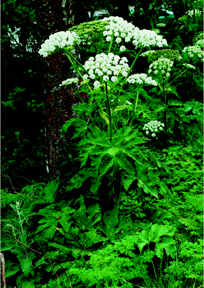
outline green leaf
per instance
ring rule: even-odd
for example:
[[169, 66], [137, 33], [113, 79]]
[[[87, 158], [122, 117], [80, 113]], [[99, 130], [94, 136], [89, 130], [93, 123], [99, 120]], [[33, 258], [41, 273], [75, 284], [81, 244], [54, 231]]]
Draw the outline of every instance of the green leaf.
[[128, 172], [131, 175], [135, 175], [135, 171], [131, 163], [124, 157], [122, 158], [123, 157], [118, 158], [120, 157], [115, 157], [115, 162], [117, 162], [121, 168]]
[[76, 125], [81, 128], [81, 131], [83, 131], [87, 125], [86, 121], [83, 120], [79, 118], [72, 118], [70, 119], [63, 124], [61, 129], [60, 134], [62, 135], [67, 132], [68, 128], [73, 125]]
[[64, 207], [62, 210], [62, 214], [60, 214], [59, 218], [60, 216], [59, 222], [63, 228], [66, 233], [68, 232], [70, 228], [72, 223], [74, 223], [71, 220], [71, 216], [68, 215], [75, 212], [75, 210], [70, 208], [71, 207]]
[[19, 271], [20, 271], [20, 267], [13, 263], [8, 260], [6, 261], [6, 265], [5, 274], [6, 278], [10, 277], [14, 275]]
[[163, 258], [163, 250], [164, 248], [168, 257], [169, 255], [173, 258], [175, 258], [177, 254], [177, 249], [175, 244], [175, 240], [172, 238], [168, 237], [164, 237], [159, 243], [156, 243], [155, 248], [156, 255], [161, 259]]
[[122, 183], [126, 191], [128, 191], [128, 190], [130, 186], [137, 178], [135, 177], [131, 178], [132, 177], [125, 179], [126, 178], [122, 178]]
[[120, 152], [120, 148], [116, 146], [117, 147], [114, 146], [110, 148], [111, 149], [106, 150], [106, 153], [110, 155], [112, 157], [119, 153]]
[[80, 188], [85, 180], [89, 178], [90, 177], [94, 177], [95, 172], [94, 174], [92, 170], [93, 169], [87, 169], [85, 168], [81, 170], [69, 180], [68, 185], [66, 188], [67, 188], [69, 192], [70, 191], [75, 188], [76, 189]]
[[15, 243], [11, 244], [8, 243], [7, 245], [6, 243], [4, 247], [1, 247], [1, 251], [3, 252], [4, 251], [9, 251], [17, 245]]
[[92, 182], [90, 189], [90, 190], [92, 193], [96, 193], [98, 190], [101, 184], [101, 177], [99, 176], [96, 178], [94, 177], [91, 182]]
[[47, 202], [52, 203], [55, 201], [55, 195], [58, 188], [60, 182], [57, 182], [57, 180], [53, 180], [47, 184], [44, 189], [45, 197], [47, 198], [45, 198]]
[[186, 104], [184, 107], [184, 112], [188, 112], [193, 108], [193, 104]]
[[35, 264], [36, 267], [43, 265], [41, 264], [46, 264], [45, 257], [44, 256], [38, 260]]
[[32, 260], [29, 258], [24, 258], [26, 259], [21, 259], [20, 262], [21, 268], [26, 277], [28, 277], [28, 276], [32, 269]]
[[22, 288], [35, 288], [35, 287], [34, 283], [26, 281], [24, 282], [22, 282]]
[[152, 187], [150, 186], [149, 188], [146, 182], [145, 184], [142, 179], [138, 179], [138, 186], [142, 188], [144, 191], [144, 192], [154, 196], [154, 197], [158, 198], [158, 194], [156, 190]]
[[72, 249], [60, 244], [56, 243], [51, 243], [50, 241], [49, 246], [51, 246], [57, 248], [57, 250], [67, 253], [69, 253]]
[[113, 227], [117, 226], [118, 222], [118, 208], [116, 207], [108, 213], [110, 214], [108, 216], [107, 214], [108, 212], [105, 213], [103, 217], [103, 220], [107, 227]]
[[100, 168], [100, 175], [102, 176], [107, 173], [107, 172], [110, 168], [111, 167], [114, 165], [115, 161], [115, 157], [113, 158], [112, 158], [110, 162], [106, 165]]

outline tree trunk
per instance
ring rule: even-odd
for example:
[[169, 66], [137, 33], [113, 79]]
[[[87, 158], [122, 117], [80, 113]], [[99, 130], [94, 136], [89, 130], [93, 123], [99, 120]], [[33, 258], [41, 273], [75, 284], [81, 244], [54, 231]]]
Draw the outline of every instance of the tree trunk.
[[[73, 92], [63, 87], [59, 87], [62, 81], [68, 78], [77, 77], [69, 70], [70, 66], [68, 59], [61, 51], [45, 58], [42, 57], [42, 71], [41, 80], [44, 91], [45, 115], [45, 141], [46, 147], [45, 155], [46, 167], [49, 177], [56, 178], [60, 173], [59, 165], [61, 160], [60, 155], [63, 149], [68, 143], [68, 139], [60, 137], [59, 133], [62, 126], [71, 116], [71, 105], [78, 100], [74, 97]], [[41, 38], [41, 44], [47, 39], [48, 39], [50, 35], [60, 31], [66, 31], [74, 25], [74, 20], [71, 0], [56, 1], [54, 0], [35, 0], [35, 6], [37, 19], [38, 31]]]

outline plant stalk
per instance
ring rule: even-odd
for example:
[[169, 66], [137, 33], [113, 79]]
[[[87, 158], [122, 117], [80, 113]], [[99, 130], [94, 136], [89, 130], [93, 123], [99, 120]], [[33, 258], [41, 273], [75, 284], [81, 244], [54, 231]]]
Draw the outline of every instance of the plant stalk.
[[112, 126], [111, 113], [110, 108], [108, 95], [107, 82], [105, 83], [106, 95], [107, 103], [107, 107], [109, 118], [108, 130], [110, 138], [111, 141], [112, 139]]

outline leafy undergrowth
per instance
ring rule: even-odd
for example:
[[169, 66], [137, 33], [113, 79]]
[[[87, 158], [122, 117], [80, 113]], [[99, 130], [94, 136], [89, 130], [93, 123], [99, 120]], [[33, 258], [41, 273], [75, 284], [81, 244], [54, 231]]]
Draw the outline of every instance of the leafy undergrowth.
[[[143, 183], [147, 185], [131, 185], [129, 190], [122, 193], [121, 202], [119, 209], [117, 207], [105, 213], [101, 222], [101, 209], [97, 197], [89, 198], [88, 194], [81, 191], [80, 197], [69, 198], [68, 194], [61, 188], [59, 180], [54, 180], [47, 184], [43, 183], [37, 183], [24, 187], [20, 194], [11, 194], [2, 189], [2, 213], [3, 217], [2, 226], [3, 233], [2, 242], [2, 248], [6, 261], [6, 271], [7, 287], [42, 287], [46, 288], [57, 287], [197, 287], [202, 287], [203, 252], [202, 248], [203, 244], [202, 229], [203, 223], [202, 210], [202, 164], [201, 151], [190, 145], [184, 147], [177, 145], [164, 149], [158, 153], [154, 152], [155, 170], [148, 176], [147, 168], [141, 169]], [[153, 198], [148, 189], [157, 189], [158, 196]], [[158, 174], [163, 184], [158, 185]]]

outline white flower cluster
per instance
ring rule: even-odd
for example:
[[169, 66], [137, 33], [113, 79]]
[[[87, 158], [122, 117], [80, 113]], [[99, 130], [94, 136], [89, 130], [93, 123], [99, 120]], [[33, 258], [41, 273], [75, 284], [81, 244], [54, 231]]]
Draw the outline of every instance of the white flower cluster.
[[[124, 38], [125, 40], [125, 42], [130, 42], [134, 31], [139, 31], [139, 28], [137, 28], [132, 24], [120, 17], [116, 16], [117, 17], [112, 16], [110, 17], [106, 17], [101, 20], [104, 21], [110, 21], [110, 25], [108, 25], [107, 24], [106, 29], [103, 33], [104, 36], [107, 36], [106, 39], [107, 42], [110, 42], [112, 38], [112, 36], [114, 37], [117, 44], [121, 43]], [[122, 52], [126, 50], [125, 46], [121, 46], [120, 49]]]
[[164, 77], [169, 77], [170, 75], [171, 68], [173, 65], [173, 61], [170, 60], [170, 59], [162, 57], [159, 58], [151, 64], [150, 64], [149, 68], [148, 73], [152, 73], [154, 69], [154, 74], [156, 75], [160, 72], [163, 76]]
[[156, 35], [158, 34], [154, 31], [144, 29], [138, 31], [140, 32], [134, 33], [133, 38], [133, 42], [132, 42], [135, 47], [135, 49], [139, 47], [147, 47], [154, 46], [159, 47], [168, 46], [167, 41], [160, 35]]
[[166, 40], [164, 39], [154, 31], [148, 30], [144, 30], [146, 29], [141, 30], [137, 27], [136, 27], [132, 24], [127, 22], [127, 21], [120, 17], [116, 17], [110, 16], [112, 17], [108, 17], [101, 19], [104, 21], [110, 21], [110, 25], [106, 25], [106, 29], [103, 33], [104, 36], [107, 36], [105, 41], [110, 42], [113, 35], [116, 39], [115, 38], [116, 43], [121, 43], [123, 39], [127, 42], [132, 42], [135, 47], [135, 49], [139, 47], [143, 47], [156, 46], [161, 47], [166, 46], [168, 45]]
[[189, 64], [184, 64], [182, 65], [186, 67], [187, 68], [196, 70], [194, 69], [196, 69], [193, 65]]
[[[195, 10], [195, 16], [200, 17], [201, 15], [202, 14], [200, 10], [196, 9]], [[185, 13], [188, 14], [191, 18], [194, 14], [194, 10], [189, 10]]]
[[62, 81], [62, 83], [58, 86], [67, 86], [73, 83], [77, 84], [79, 80], [77, 79], [79, 78], [69, 78], [66, 80]]
[[136, 74], [132, 75], [127, 78], [127, 82], [131, 84], [142, 85], [150, 85], [157, 86], [157, 82], [150, 77], [149, 77], [145, 74], [143, 73], [139, 73], [141, 74]]
[[198, 57], [201, 61], [204, 61], [204, 57], [203, 52], [198, 46], [187, 46], [189, 47], [185, 47], [182, 51], [182, 52], [186, 52], [190, 58]]
[[150, 50], [152, 51], [147, 51], [142, 53], [141, 55], [140, 53], [140, 56], [145, 57], [154, 52], [156, 52], [156, 50]]
[[80, 43], [80, 37], [74, 32], [66, 31], [62, 31], [58, 32], [49, 36], [49, 39], [45, 40], [45, 42], [41, 45], [41, 49], [37, 52], [44, 57], [46, 57], [50, 54], [56, 51], [56, 49], [61, 49], [68, 46], [72, 46]]
[[198, 40], [195, 44], [195, 46], [196, 46], [203, 50], [204, 48], [204, 39], [202, 39]]
[[120, 74], [122, 74], [125, 78], [127, 75], [127, 71], [129, 70], [129, 66], [127, 63], [128, 61], [126, 57], [121, 58], [117, 55], [112, 54], [114, 53], [110, 53], [107, 55], [103, 53], [96, 55], [94, 59], [94, 57], [90, 57], [88, 61], [86, 61], [84, 67], [88, 73], [88, 74], [83, 75], [83, 79], [85, 80], [89, 78], [97, 80], [94, 83], [94, 87], [96, 88], [100, 86], [101, 85], [99, 81], [98, 80], [102, 77], [105, 82], [109, 80], [110, 81], [115, 82], [119, 79], [116, 77]]
[[144, 125], [143, 130], [145, 130], [145, 132], [148, 136], [149, 134], [153, 137], [157, 136], [156, 135], [155, 133], [157, 133], [163, 130], [164, 126], [164, 124], [159, 121], [155, 120], [156, 121], [151, 121]]
[[164, 23], [159, 23], [155, 26], [160, 27], [165, 27], [167, 25]]

